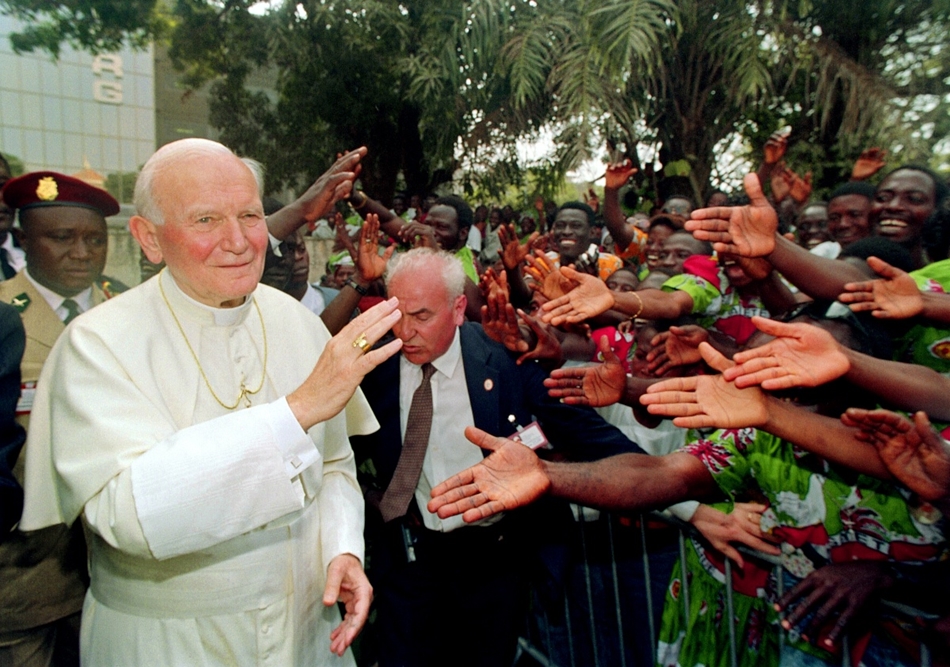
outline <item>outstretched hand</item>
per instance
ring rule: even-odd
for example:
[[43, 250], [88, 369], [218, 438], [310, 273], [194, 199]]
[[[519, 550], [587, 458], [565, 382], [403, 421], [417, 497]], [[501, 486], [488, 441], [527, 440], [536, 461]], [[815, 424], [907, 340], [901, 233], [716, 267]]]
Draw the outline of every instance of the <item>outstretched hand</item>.
[[340, 602], [344, 604], [345, 614], [339, 626], [332, 630], [330, 636], [331, 643], [330, 650], [341, 657], [364, 626], [368, 616], [373, 596], [372, 589], [360, 562], [355, 556], [346, 553], [337, 556], [329, 563], [327, 579], [323, 596], [323, 604], [328, 607]]
[[668, 331], [659, 333], [651, 340], [652, 349], [647, 355], [647, 369], [657, 377], [661, 377], [676, 367], [693, 364], [703, 360], [698, 348], [701, 342], [709, 342], [709, 331], [696, 325], [686, 325], [684, 326], [671, 326]]
[[740, 388], [758, 385], [767, 390], [778, 390], [796, 387], [814, 387], [843, 376], [850, 368], [850, 363], [838, 342], [824, 329], [806, 323], [785, 323], [754, 316], [751, 321], [759, 330], [776, 338], [765, 345], [737, 353], [734, 357], [736, 365], [723, 371], [725, 379], [733, 382]]
[[575, 287], [576, 283], [565, 277], [554, 265], [553, 261], [541, 252], [535, 250], [535, 254], [526, 256], [527, 267], [526, 271], [535, 281], [532, 288], [539, 292], [548, 300], [556, 299], [568, 293]]
[[526, 313], [519, 309], [517, 313], [520, 318], [531, 330], [535, 336], [537, 341], [534, 348], [521, 355], [515, 362], [519, 365], [528, 360], [545, 360], [559, 367], [564, 361], [563, 349], [560, 342], [554, 333], [555, 328]]
[[[738, 388], [721, 375], [703, 375], [669, 379], [650, 386], [640, 400], [650, 413], [667, 417], [674, 417], [673, 424], [682, 428], [729, 428], [760, 427], [768, 421], [768, 410], [765, 396], [758, 387]], [[733, 363], [707, 343], [701, 343], [699, 349], [703, 358], [713, 369], [721, 372], [730, 367]]]
[[550, 486], [550, 480], [544, 470], [542, 462], [530, 448], [513, 440], [493, 436], [473, 426], [467, 426], [464, 434], [469, 441], [483, 449], [488, 450], [492, 453], [476, 465], [464, 470], [433, 488], [427, 510], [443, 519], [460, 514], [466, 523], [474, 522], [504, 511], [509, 511], [531, 503], [546, 492]]
[[840, 417], [843, 424], [860, 429], [858, 439], [874, 444], [883, 463], [895, 478], [927, 501], [946, 503], [950, 498], [950, 446], [932, 427], [926, 414], [922, 411], [915, 414], [912, 421], [897, 413], [882, 409], [870, 410], [850, 408]]
[[716, 251], [738, 254], [747, 257], [758, 257], [770, 254], [775, 249], [775, 233], [778, 227], [777, 215], [763, 194], [758, 178], [755, 174], [747, 174], [744, 179], [745, 190], [750, 199], [750, 205], [735, 207], [718, 207], [699, 209], [692, 212], [691, 219], [686, 222], [685, 229], [692, 232], [696, 239], [712, 242]]
[[481, 324], [487, 336], [505, 346], [508, 350], [518, 353], [526, 353], [530, 347], [529, 342], [523, 337], [514, 308], [508, 299], [507, 275], [503, 272], [496, 277], [492, 269], [487, 269], [479, 284], [485, 296], [485, 305], [481, 306]]
[[549, 301], [542, 305], [542, 320], [558, 326], [564, 323], [578, 323], [605, 312], [614, 306], [614, 297], [607, 287], [605, 282], [591, 275], [579, 272], [569, 267], [561, 267], [560, 272], [567, 280], [572, 281], [576, 286], [562, 296]]
[[867, 264], [882, 278], [868, 281], [849, 283], [844, 285], [845, 292], [838, 297], [841, 302], [849, 304], [850, 309], [855, 312], [871, 311], [874, 317], [885, 319], [905, 319], [919, 315], [924, 309], [923, 298], [915, 280], [908, 274], [876, 257], [868, 257]]
[[544, 386], [548, 388], [550, 397], [562, 399], [564, 403], [600, 407], [611, 405], [620, 401], [626, 387], [626, 373], [620, 360], [610, 347], [606, 336], [602, 336], [598, 342], [598, 347], [605, 361], [600, 364], [557, 369], [551, 372], [550, 377], [544, 380]]

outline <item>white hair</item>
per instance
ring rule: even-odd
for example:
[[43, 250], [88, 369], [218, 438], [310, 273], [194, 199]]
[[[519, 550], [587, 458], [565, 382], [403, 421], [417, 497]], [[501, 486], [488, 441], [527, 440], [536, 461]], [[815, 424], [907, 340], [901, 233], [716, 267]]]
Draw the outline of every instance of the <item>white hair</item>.
[[394, 255], [387, 265], [385, 277], [387, 288], [395, 278], [401, 274], [408, 272], [409, 276], [417, 276], [436, 271], [441, 277], [448, 293], [450, 302], [454, 302], [456, 298], [464, 294], [466, 275], [461, 262], [457, 257], [445, 251], [428, 248], [416, 248], [404, 253], [398, 253]]
[[[154, 190], [154, 179], [159, 172], [168, 168], [174, 168], [179, 161], [196, 156], [226, 155], [237, 157], [233, 151], [220, 143], [202, 138], [188, 138], [172, 142], [163, 146], [150, 157], [143, 167], [137, 178], [134, 190], [133, 201], [137, 214], [156, 224], [163, 224], [162, 202]], [[259, 196], [263, 195], [264, 176], [262, 164], [250, 158], [239, 158], [250, 170], [256, 182]]]

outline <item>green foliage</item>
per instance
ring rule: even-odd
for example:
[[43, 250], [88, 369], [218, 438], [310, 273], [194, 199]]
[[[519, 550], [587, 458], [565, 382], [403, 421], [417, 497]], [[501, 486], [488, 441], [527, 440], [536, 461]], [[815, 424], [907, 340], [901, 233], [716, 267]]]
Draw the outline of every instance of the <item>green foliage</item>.
[[[787, 161], [800, 172], [814, 170], [817, 191], [842, 178], [861, 149], [877, 144], [891, 151], [894, 161], [931, 158], [933, 147], [950, 135], [950, 50], [946, 45], [950, 0], [425, 0], [288, 0], [265, 7], [256, 0], [83, 0], [0, 0], [0, 10], [27, 21], [27, 29], [10, 38], [18, 51], [44, 49], [55, 55], [63, 42], [95, 51], [113, 50], [124, 40], [141, 47], [151, 39], [165, 40], [186, 85], [212, 84], [212, 121], [229, 145], [264, 162], [270, 188], [301, 186], [323, 170], [337, 152], [363, 144], [371, 149], [361, 178], [370, 193], [387, 201], [397, 183], [419, 193], [450, 181], [470, 196], [498, 199], [550, 197], [559, 192], [566, 174], [598, 149], [594, 142], [606, 137], [613, 158], [626, 154], [639, 166], [637, 146], [658, 148], [662, 164], [688, 180], [697, 199], [703, 195], [718, 159], [715, 150], [740, 132], [754, 164], [769, 133], [786, 125], [793, 129]], [[517, 149], [518, 140], [553, 132], [556, 150], [542, 159], [526, 160]], [[647, 195], [655, 185], [643, 164], [635, 188]]]

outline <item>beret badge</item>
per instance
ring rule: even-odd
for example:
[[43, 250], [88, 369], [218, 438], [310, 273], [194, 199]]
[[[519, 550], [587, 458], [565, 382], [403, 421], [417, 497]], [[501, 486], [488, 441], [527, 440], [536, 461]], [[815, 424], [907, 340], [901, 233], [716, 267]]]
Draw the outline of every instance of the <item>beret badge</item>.
[[57, 184], [53, 177], [44, 177], [39, 180], [36, 191], [36, 196], [43, 201], [52, 201], [56, 199], [59, 193]]

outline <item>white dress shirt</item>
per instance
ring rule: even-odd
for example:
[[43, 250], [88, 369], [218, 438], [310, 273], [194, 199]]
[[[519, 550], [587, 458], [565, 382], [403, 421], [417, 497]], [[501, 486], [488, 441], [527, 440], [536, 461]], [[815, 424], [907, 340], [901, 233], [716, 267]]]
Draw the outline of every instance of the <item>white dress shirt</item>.
[[[46, 287], [40, 284], [32, 277], [28, 268], [25, 271], [25, 275], [35, 288], [49, 305], [61, 321], [65, 321], [69, 314], [69, 310], [62, 305], [67, 297], [58, 294]], [[78, 294], [70, 297], [78, 306], [80, 314], [89, 310], [92, 306], [92, 285]]]
[[[443, 520], [425, 510], [432, 488], [453, 475], [483, 460], [483, 452], [464, 437], [464, 427], [475, 424], [469, 396], [461, 351], [460, 334], [457, 328], [455, 337], [447, 352], [432, 362], [437, 371], [431, 378], [433, 401], [433, 417], [429, 441], [419, 482], [415, 492], [415, 498], [423, 516], [424, 525], [431, 530], [449, 532], [465, 525], [460, 515]], [[400, 413], [401, 433], [405, 434], [413, 395], [422, 382], [422, 367], [400, 357]]]

